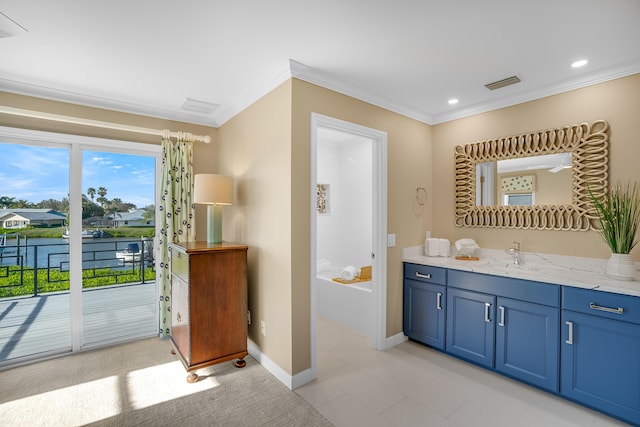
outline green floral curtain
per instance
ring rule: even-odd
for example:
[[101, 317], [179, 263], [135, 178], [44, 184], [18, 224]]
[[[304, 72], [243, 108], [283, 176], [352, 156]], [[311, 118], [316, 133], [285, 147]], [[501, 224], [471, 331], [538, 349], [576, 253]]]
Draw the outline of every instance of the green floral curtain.
[[177, 141], [172, 142], [169, 135], [169, 131], [165, 131], [162, 143], [162, 168], [159, 210], [161, 221], [160, 235], [158, 241], [158, 275], [160, 294], [159, 333], [160, 337], [169, 337], [171, 330], [171, 324], [170, 299], [171, 295], [169, 242], [184, 242], [194, 240], [195, 235], [194, 218], [194, 205], [192, 201], [193, 177], [192, 165], [193, 151], [193, 143], [187, 139], [187, 133], [179, 133]]

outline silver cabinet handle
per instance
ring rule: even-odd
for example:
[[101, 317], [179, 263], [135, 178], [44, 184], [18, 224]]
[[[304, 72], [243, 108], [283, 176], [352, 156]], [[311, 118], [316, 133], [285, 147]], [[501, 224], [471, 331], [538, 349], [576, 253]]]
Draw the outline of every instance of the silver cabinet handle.
[[485, 322], [491, 322], [489, 315], [491, 304], [492, 303], [485, 303]]
[[420, 278], [431, 279], [431, 274], [422, 274], [418, 272], [416, 272], [415, 275]]
[[594, 310], [604, 311], [607, 312], [617, 314], [622, 314], [624, 313], [624, 309], [622, 307], [612, 308], [601, 306], [596, 304], [590, 301], [589, 306], [589, 307]]
[[504, 306], [500, 306], [499, 308], [500, 312], [500, 317], [499, 326], [505, 326], [505, 310]]
[[568, 339], [564, 342], [566, 342], [566, 344], [572, 345], [573, 343], [573, 322], [569, 321], [567, 321], [565, 322], [568, 327]]
[[441, 299], [442, 301], [442, 294], [443, 293], [439, 292], [437, 294], [437, 310], [442, 310]]

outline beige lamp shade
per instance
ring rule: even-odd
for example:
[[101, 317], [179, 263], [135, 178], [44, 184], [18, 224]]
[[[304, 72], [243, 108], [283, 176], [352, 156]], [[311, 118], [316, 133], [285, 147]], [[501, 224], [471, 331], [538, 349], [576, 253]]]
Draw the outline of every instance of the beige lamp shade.
[[214, 174], [196, 174], [194, 177], [194, 193], [193, 202], [198, 204], [219, 205], [231, 205], [233, 202], [233, 190], [234, 182], [232, 177]]

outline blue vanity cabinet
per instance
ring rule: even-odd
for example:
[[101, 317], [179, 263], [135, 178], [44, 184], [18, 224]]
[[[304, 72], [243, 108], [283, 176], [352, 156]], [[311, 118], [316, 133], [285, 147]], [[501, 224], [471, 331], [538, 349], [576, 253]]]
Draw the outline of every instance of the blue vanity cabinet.
[[495, 370], [553, 392], [559, 392], [559, 357], [560, 345], [559, 334], [560, 308], [549, 306], [499, 297], [497, 301], [496, 326], [496, 345]]
[[405, 263], [404, 268], [404, 278], [403, 301], [404, 305], [403, 316], [403, 324], [404, 334], [411, 339], [438, 349], [444, 350], [445, 340], [445, 311], [444, 307], [446, 295], [446, 270], [441, 268]]
[[447, 295], [447, 328], [446, 351], [457, 356], [553, 392], [558, 392], [559, 364], [559, 342], [560, 288], [556, 285], [511, 278], [459, 271], [449, 271]]
[[483, 366], [492, 368], [494, 363], [494, 338], [495, 296], [449, 287], [447, 291], [447, 316], [446, 351], [450, 353]]
[[561, 352], [561, 384], [560, 391], [563, 396], [636, 425], [640, 425], [640, 298], [632, 296], [574, 288], [563, 287], [563, 296]]

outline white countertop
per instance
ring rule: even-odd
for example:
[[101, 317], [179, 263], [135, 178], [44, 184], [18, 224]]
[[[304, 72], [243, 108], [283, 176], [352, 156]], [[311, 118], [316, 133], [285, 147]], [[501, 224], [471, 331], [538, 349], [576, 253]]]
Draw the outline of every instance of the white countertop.
[[480, 257], [478, 261], [455, 260], [455, 248], [453, 248], [451, 257], [429, 257], [424, 255], [423, 245], [403, 249], [403, 262], [419, 264], [501, 276], [603, 291], [636, 296], [640, 296], [640, 272], [636, 273], [636, 278], [632, 281], [624, 281], [608, 278], [605, 274], [606, 265], [608, 260], [604, 259], [566, 256], [526, 252], [521, 252], [520, 257], [525, 263], [521, 265], [515, 265], [511, 256], [503, 250], [489, 249], [479, 249], [474, 255]]

